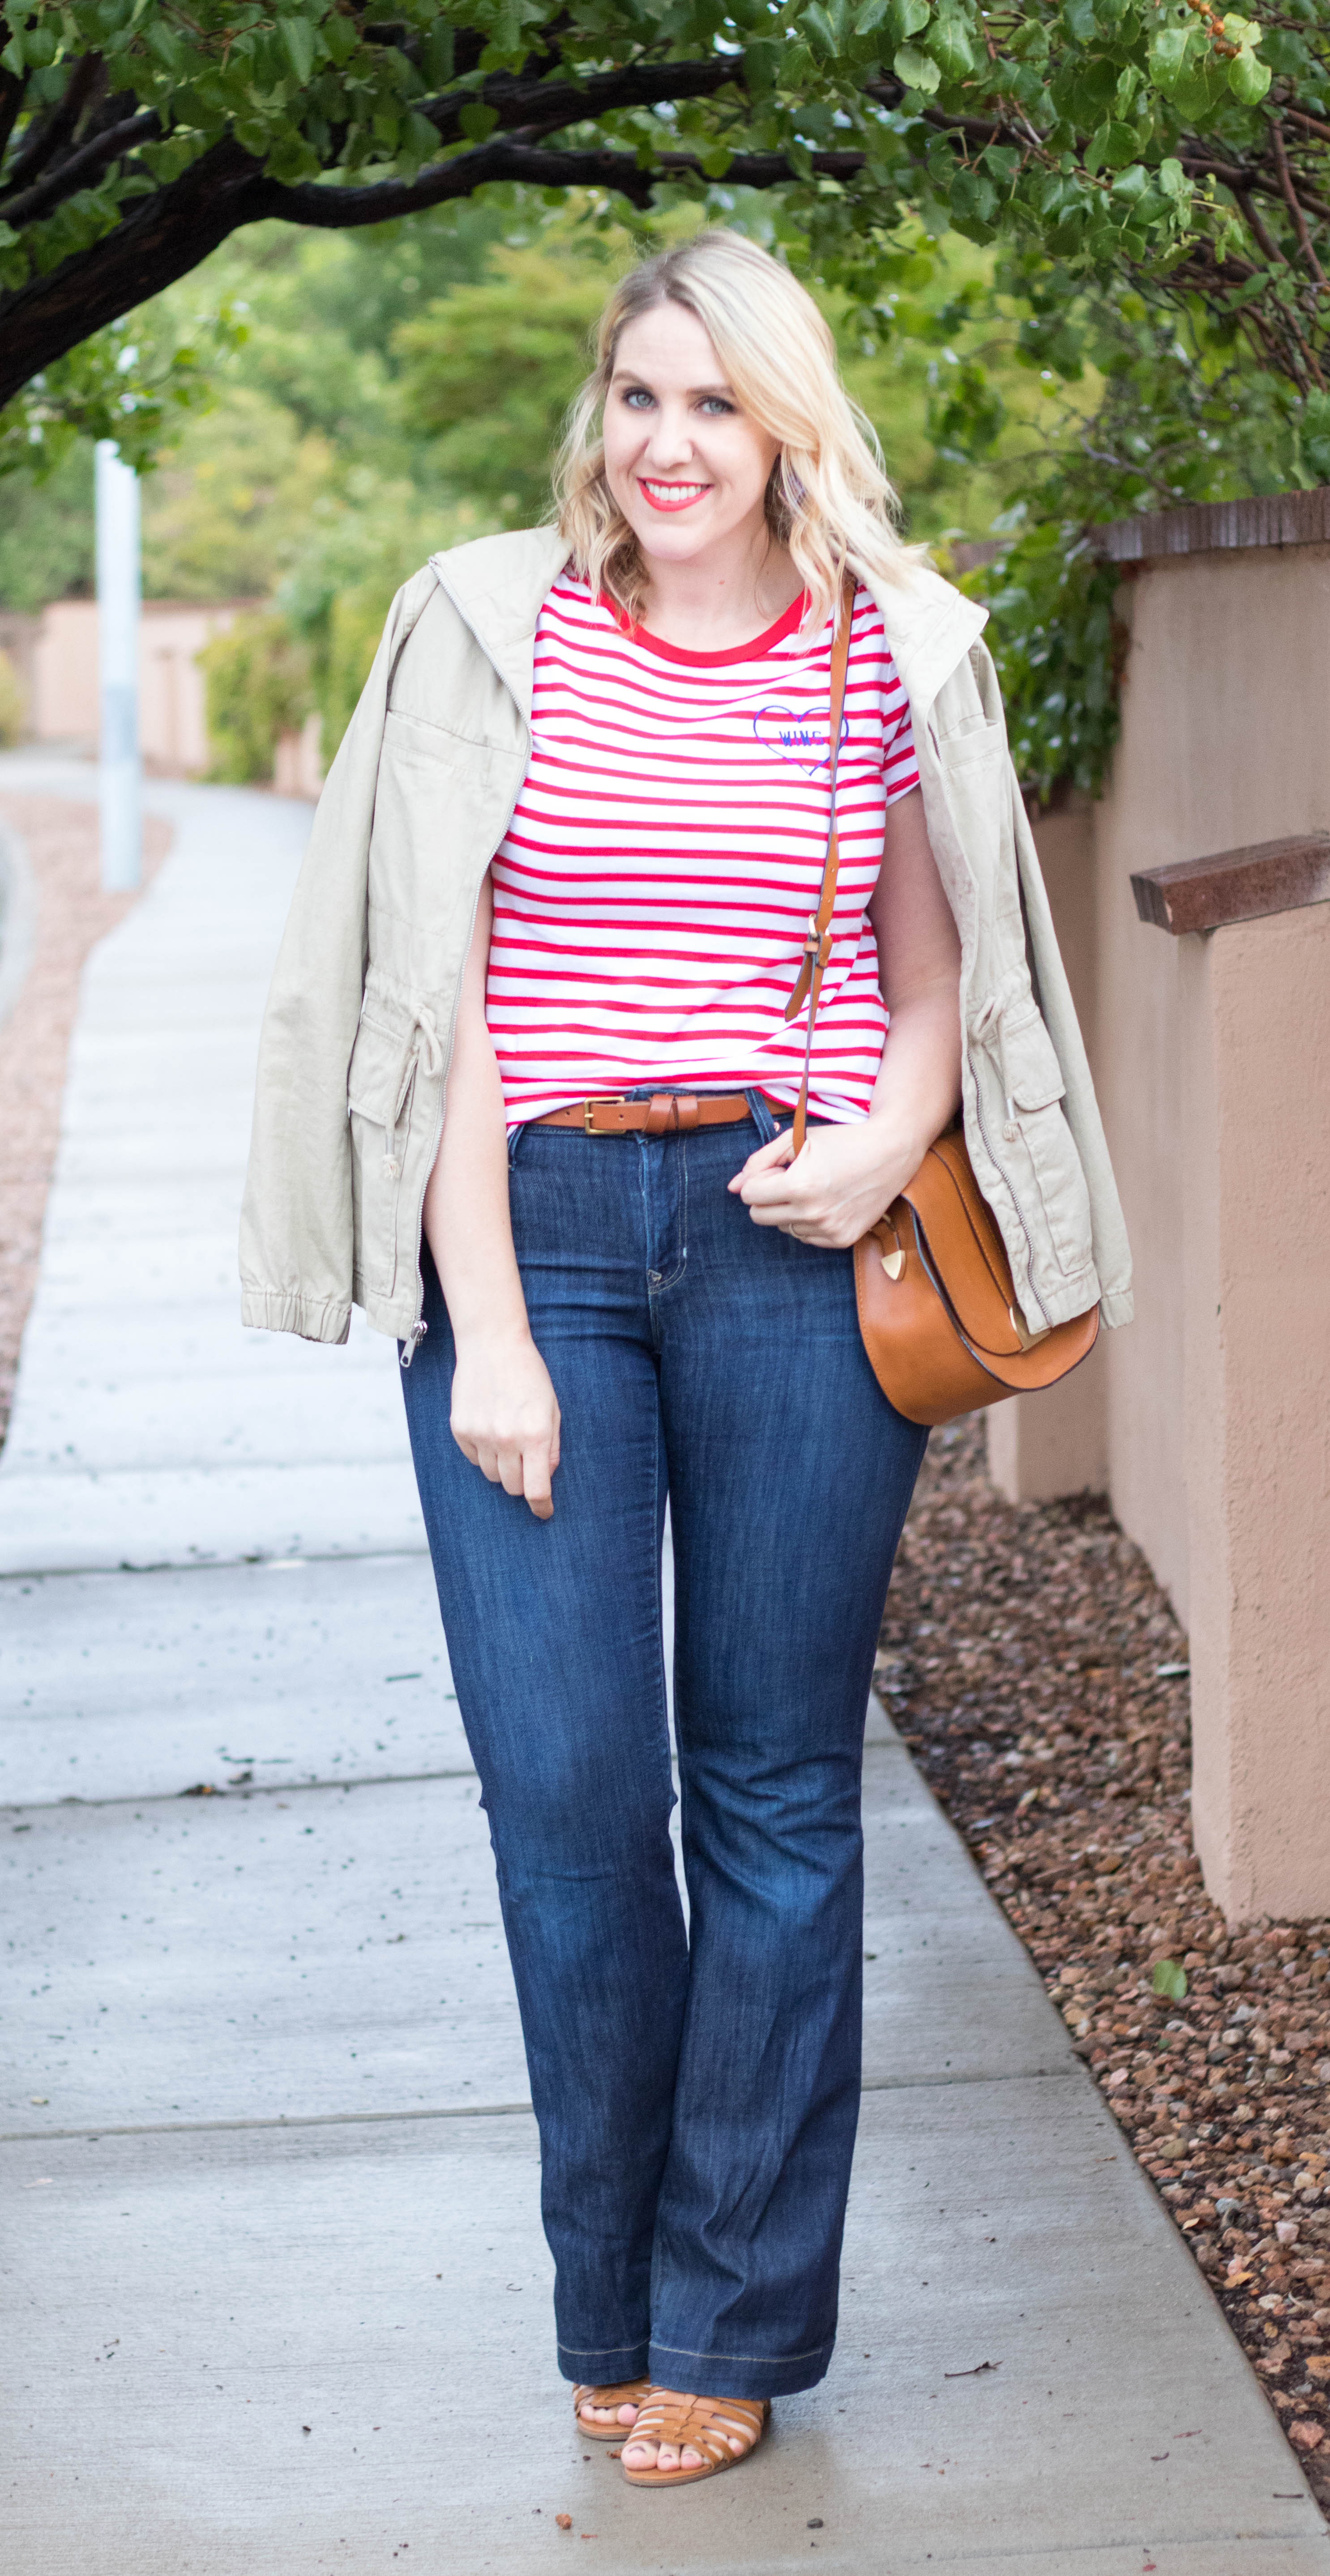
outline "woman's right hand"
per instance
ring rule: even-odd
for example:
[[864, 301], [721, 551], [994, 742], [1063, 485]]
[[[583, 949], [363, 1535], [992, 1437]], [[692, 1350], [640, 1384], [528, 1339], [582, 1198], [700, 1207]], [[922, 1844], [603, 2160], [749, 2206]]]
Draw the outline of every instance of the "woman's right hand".
[[528, 1330], [512, 1333], [479, 1331], [455, 1338], [456, 1357], [452, 1391], [451, 1432], [464, 1455], [509, 1495], [524, 1497], [535, 1517], [547, 1521], [553, 1514], [551, 1484], [560, 1453], [560, 1409], [547, 1368]]

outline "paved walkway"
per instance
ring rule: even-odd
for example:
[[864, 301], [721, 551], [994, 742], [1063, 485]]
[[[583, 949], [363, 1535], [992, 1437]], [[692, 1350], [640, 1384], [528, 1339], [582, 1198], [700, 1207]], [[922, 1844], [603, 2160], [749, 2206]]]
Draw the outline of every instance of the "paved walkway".
[[[308, 811], [242, 791], [153, 788], [178, 837], [154, 888], [90, 962], [69, 1082], [62, 1152], [0, 1491], [0, 1817], [8, 1957], [0, 2177], [7, 2213], [0, 2540], [23, 2576], [363, 2576], [396, 2563], [420, 2576], [522, 2576], [561, 2552], [616, 2575], [827, 2567], [873, 2576], [967, 2568], [989, 2576], [1302, 2576], [1330, 2570], [1329, 2535], [1223, 2317], [1077, 2059], [1032, 1969], [876, 1705], [869, 1714], [866, 2088], [847, 2241], [841, 2349], [821, 2389], [782, 2404], [767, 2453], [741, 2475], [665, 2497], [631, 2493], [601, 2449], [585, 2459], [554, 2373], [533, 2122], [483, 1820], [451, 1692], [410, 1478], [392, 1348], [361, 1332], [339, 1353], [239, 1331], [233, 1248], [257, 1017]], [[87, 777], [12, 755], [0, 781], [87, 792]]]

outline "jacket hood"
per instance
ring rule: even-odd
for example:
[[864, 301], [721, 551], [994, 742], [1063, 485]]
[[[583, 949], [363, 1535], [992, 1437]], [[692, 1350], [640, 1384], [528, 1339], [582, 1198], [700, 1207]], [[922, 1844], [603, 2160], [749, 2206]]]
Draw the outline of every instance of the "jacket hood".
[[541, 606], [569, 556], [569, 545], [557, 529], [549, 526], [490, 535], [429, 557], [429, 567], [512, 693], [528, 723], [531, 715], [532, 663], [531, 642]]

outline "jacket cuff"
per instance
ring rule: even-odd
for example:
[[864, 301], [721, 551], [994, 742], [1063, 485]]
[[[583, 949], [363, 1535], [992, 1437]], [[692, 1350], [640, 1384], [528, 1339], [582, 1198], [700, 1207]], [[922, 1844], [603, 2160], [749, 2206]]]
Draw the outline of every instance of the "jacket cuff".
[[349, 1302], [315, 1299], [279, 1291], [243, 1288], [241, 1304], [241, 1324], [252, 1328], [292, 1333], [312, 1341], [341, 1345], [348, 1340], [351, 1309]]
[[1134, 1317], [1134, 1297], [1129, 1289], [1114, 1291], [1104, 1291], [1101, 1300], [1101, 1318], [1105, 1328], [1114, 1329], [1130, 1324]]

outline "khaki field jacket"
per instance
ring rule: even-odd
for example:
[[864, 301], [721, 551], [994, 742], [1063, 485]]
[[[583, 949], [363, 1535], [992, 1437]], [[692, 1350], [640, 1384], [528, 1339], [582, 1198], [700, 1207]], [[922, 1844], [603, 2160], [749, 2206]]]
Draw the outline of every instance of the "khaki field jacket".
[[[263, 1023], [240, 1249], [243, 1322], [338, 1344], [346, 1339], [353, 1302], [382, 1333], [409, 1341], [421, 1314], [421, 1205], [439, 1141], [458, 994], [483, 880], [506, 830], [527, 769], [536, 617], [568, 549], [552, 528], [486, 537], [434, 558], [397, 593], [371, 673], [323, 790], [281, 945]], [[908, 697], [931, 844], [960, 933], [964, 1127], [975, 1175], [1001, 1229], [1026, 1325], [1036, 1331], [1101, 1303], [1108, 1326], [1131, 1320], [1129, 1249], [1094, 1094], [1007, 738], [981, 610], [930, 571], [896, 585], [869, 582]]]

